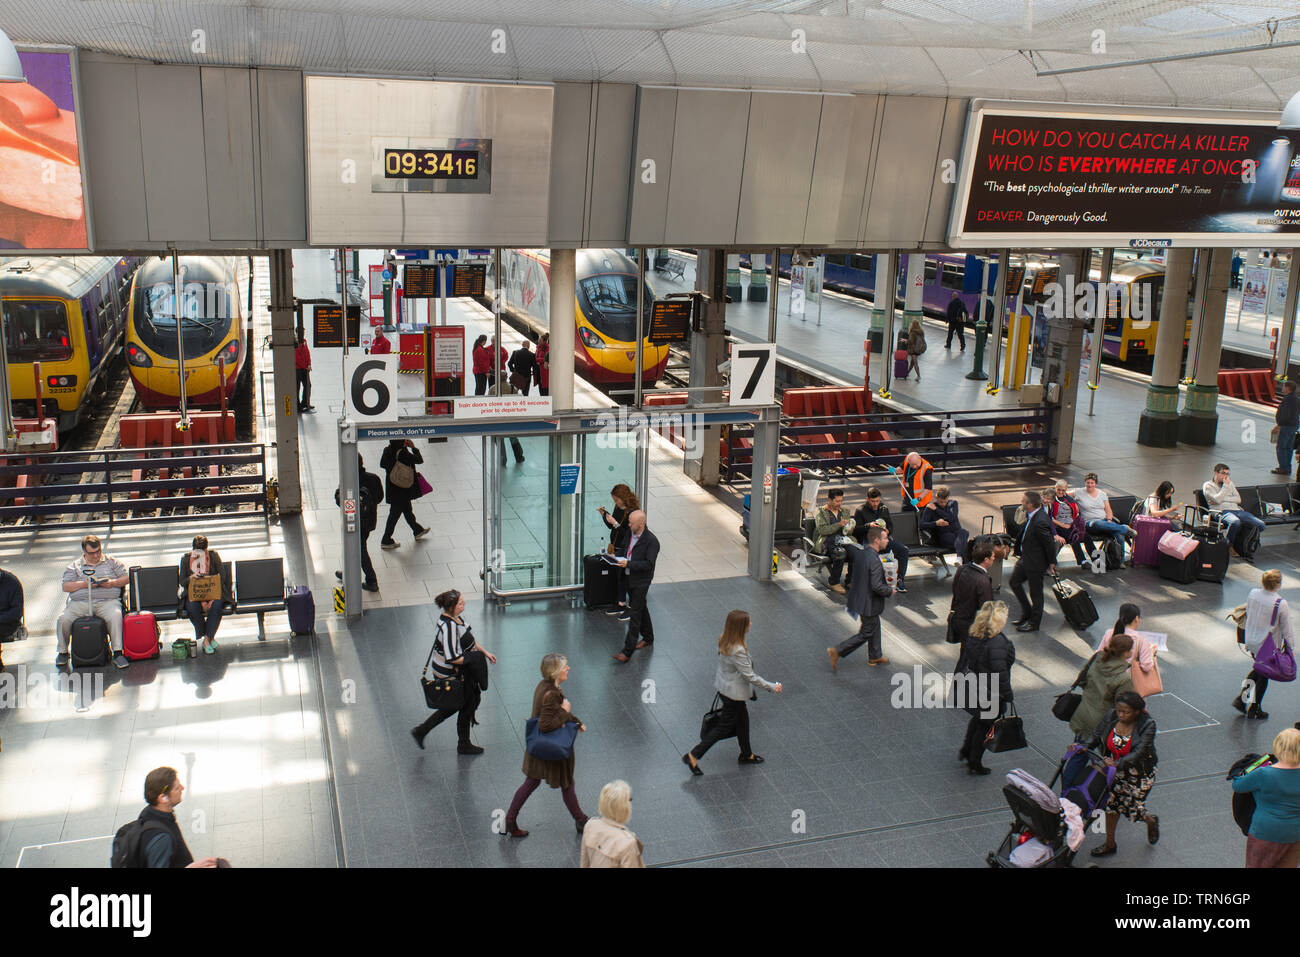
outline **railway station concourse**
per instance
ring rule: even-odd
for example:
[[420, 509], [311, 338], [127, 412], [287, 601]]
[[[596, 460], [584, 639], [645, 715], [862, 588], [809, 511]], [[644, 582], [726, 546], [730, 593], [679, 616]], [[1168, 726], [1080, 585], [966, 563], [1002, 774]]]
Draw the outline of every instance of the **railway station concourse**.
[[[139, 814], [145, 774], [172, 766], [186, 790], [180, 827], [195, 858], [222, 857], [238, 868], [574, 867], [584, 853], [568, 808], [545, 792], [514, 808], [527, 839], [507, 835], [542, 656], [563, 654], [572, 670], [564, 690], [586, 728], [574, 747], [577, 803], [594, 818], [606, 782], [628, 783], [646, 867], [982, 867], [1010, 862], [1008, 771], [1050, 782], [1074, 736], [1052, 711], [1128, 603], [1137, 604], [1163, 683], [1143, 701], [1160, 761], [1145, 805], [1160, 823], [1120, 821], [1111, 855], [1101, 813], [1074, 834], [1030, 834], [1054, 861], [1113, 868], [1239, 868], [1247, 856], [1225, 775], [1244, 753], [1266, 753], [1300, 718], [1294, 684], [1275, 680], [1260, 719], [1234, 707], [1251, 664], [1225, 618], [1275, 568], [1288, 599], [1300, 578], [1300, 475], [1268, 437], [1292, 403], [1300, 234], [1300, 18], [1179, 4], [1065, 2], [1027, 24], [1022, 3], [943, 3], [911, 16], [869, 3], [540, 4], [574, 23], [476, 25], [453, 3], [441, 18], [380, 2], [368, 18], [321, 0], [305, 13], [276, 0], [253, 7], [198, 3], [185, 15], [156, 2], [151, 43], [96, 3], [47, 17], [31, 4], [0, 9], [3, 126], [17, 146], [0, 149], [0, 176], [28, 189], [0, 187], [0, 293], [5, 403], [0, 565], [23, 582], [27, 639], [0, 645], [0, 868], [105, 868], [117, 829]], [[1016, 535], [1020, 497], [1065, 480], [1077, 497], [1093, 472], [1124, 526], [1164, 480], [1188, 506], [1223, 462], [1265, 529], [1252, 560], [1234, 553], [1220, 580], [1175, 580], [1141, 559], [1110, 570], [1060, 549], [1056, 571], [1090, 593], [1097, 620], [1072, 628], [1047, 583], [1042, 627], [1018, 632], [1012, 557], [990, 569], [1016, 651], [1009, 679], [1027, 745], [984, 756], [989, 775], [957, 760], [969, 715], [926, 690], [951, 680], [963, 648], [947, 640], [957, 555], [932, 534], [906, 459], [916, 452], [957, 502], [966, 532]], [[241, 426], [169, 465], [115, 434], [134, 387], [131, 324], [147, 321], [180, 339], [211, 316], [168, 314], [134, 277], [143, 261], [181, 286], [189, 257], [226, 261], [243, 310], [230, 356], [249, 403]], [[127, 568], [184, 570], [197, 532], [236, 570], [216, 653], [172, 658], [186, 618], [161, 621], [161, 657], [93, 670], [56, 664], [64, 568], [76, 567], [87, 532]], [[834, 488], [851, 516], [877, 487], [911, 553], [905, 585], [885, 601], [882, 654], [827, 655], [857, 631], [853, 590], [808, 537]], [[417, 687], [440, 617], [434, 598], [455, 590], [476, 640], [496, 658], [465, 750], [448, 723], [412, 742], [429, 711]], [[589, 587], [591, 559], [612, 543], [603, 514], [619, 484], [633, 492], [660, 547], [647, 602], [654, 639], [619, 661], [630, 626]], [[687, 769], [715, 691], [719, 636], [732, 609], [749, 613], [748, 649], [760, 681], [747, 721], [760, 766], [736, 762], [728, 739]], [[370, 533], [365, 473], [379, 476], [391, 441], [419, 452], [411, 520], [382, 504]], [[51, 452], [18, 437], [43, 418], [103, 358], [107, 385], [84, 398], [88, 420]], [[102, 257], [106, 285], [92, 310], [82, 290], [36, 297], [27, 272], [50, 257]], [[238, 608], [274, 565], [315, 598], [314, 628], [292, 632], [283, 600], [262, 616]], [[492, 366], [546, 349], [544, 377]], [[206, 505], [152, 503], [158, 492], [229, 495]], [[1110, 43], [1078, 50], [1077, 24], [1095, 21]], [[210, 372], [181, 345], [177, 383]], [[310, 398], [301, 409], [302, 340], [310, 357]], [[39, 178], [41, 160], [58, 165], [59, 193]], [[581, 58], [562, 32], [602, 54]]]

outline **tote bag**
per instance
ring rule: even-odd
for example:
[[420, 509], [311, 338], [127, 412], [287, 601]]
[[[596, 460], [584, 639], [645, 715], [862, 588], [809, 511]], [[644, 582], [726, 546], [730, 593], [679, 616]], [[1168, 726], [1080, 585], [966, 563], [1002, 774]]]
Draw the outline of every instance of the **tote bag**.
[[579, 730], [577, 723], [570, 720], [551, 732], [541, 732], [538, 728], [539, 718], [530, 718], [526, 720], [525, 733], [526, 752], [533, 757], [545, 761], [566, 760], [572, 755], [574, 743]]

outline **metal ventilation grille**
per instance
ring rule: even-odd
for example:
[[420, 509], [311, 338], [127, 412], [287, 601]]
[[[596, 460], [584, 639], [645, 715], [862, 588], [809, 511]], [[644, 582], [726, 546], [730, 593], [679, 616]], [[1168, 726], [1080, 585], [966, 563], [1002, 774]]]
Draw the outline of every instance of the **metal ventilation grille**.
[[[684, 84], [742, 88], [820, 89], [835, 92], [878, 92], [1277, 109], [1300, 87], [1300, 57], [1295, 48], [1042, 78], [1017, 50], [1032, 50], [1039, 69], [1088, 66], [1145, 57], [1238, 48], [1269, 42], [1264, 20], [1279, 17], [1274, 42], [1300, 41], [1300, 3], [1271, 0], [681, 0], [88, 0], [33, 0], [0, 5], [0, 27], [19, 43], [56, 43], [146, 60], [179, 63], [270, 66], [365, 74]], [[504, 30], [505, 52], [493, 50], [493, 30]], [[1099, 35], [1106, 50], [1092, 52]]]

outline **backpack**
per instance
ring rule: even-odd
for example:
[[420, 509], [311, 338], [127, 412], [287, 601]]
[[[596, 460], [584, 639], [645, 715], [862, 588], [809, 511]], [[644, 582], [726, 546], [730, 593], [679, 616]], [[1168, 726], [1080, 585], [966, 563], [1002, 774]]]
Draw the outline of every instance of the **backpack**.
[[1124, 559], [1124, 546], [1118, 540], [1110, 539], [1106, 543], [1104, 552], [1105, 556], [1105, 565], [1106, 571], [1114, 571], [1123, 567]]
[[1260, 544], [1260, 533], [1257, 527], [1243, 521], [1238, 523], [1239, 527], [1237, 538], [1236, 549], [1241, 556], [1247, 560], [1252, 559]]
[[152, 831], [167, 831], [163, 825], [155, 821], [145, 822], [138, 818], [118, 828], [113, 840], [111, 855], [111, 868], [143, 868], [147, 866], [144, 857], [145, 835]]

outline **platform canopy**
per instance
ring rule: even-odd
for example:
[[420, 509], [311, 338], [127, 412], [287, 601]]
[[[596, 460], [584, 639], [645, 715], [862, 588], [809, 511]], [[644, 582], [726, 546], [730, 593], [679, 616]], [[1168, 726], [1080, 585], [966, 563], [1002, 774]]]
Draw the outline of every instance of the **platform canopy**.
[[158, 62], [277, 67], [358, 74], [625, 83], [964, 96], [1278, 110], [1300, 87], [1300, 46], [1053, 76], [1041, 71], [1121, 61], [1300, 42], [1300, 12], [1294, 2], [1153, 0], [195, 0], [12, 0], [0, 5], [0, 26], [17, 42], [57, 43]]

